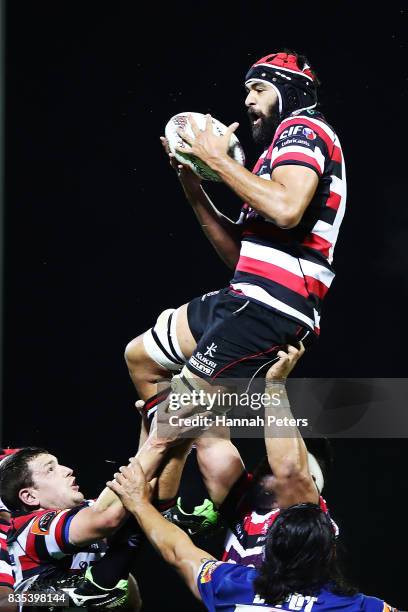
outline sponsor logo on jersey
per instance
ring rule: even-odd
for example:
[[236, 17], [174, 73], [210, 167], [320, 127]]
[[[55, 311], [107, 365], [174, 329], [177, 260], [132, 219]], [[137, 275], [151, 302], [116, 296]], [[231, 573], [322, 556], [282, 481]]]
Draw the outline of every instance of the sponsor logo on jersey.
[[300, 145], [304, 146], [311, 147], [311, 143], [304, 139], [296, 138], [290, 138], [281, 143], [279, 143], [281, 147], [292, 145]]
[[281, 133], [279, 137], [279, 141], [283, 139], [288, 137], [297, 135], [299, 133], [304, 133], [304, 125], [296, 125], [290, 127], [286, 129]]

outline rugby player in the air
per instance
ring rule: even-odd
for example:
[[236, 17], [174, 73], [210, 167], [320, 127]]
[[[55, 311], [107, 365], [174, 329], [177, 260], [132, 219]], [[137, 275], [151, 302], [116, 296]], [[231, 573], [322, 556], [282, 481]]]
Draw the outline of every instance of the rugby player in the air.
[[[158, 393], [157, 382], [181, 371], [172, 381], [173, 392], [184, 393], [208, 383], [221, 383], [224, 378], [251, 379], [273, 360], [281, 347], [302, 341], [306, 344], [318, 335], [322, 302], [334, 278], [332, 265], [333, 252], [346, 205], [346, 178], [342, 151], [338, 137], [317, 108], [317, 79], [305, 58], [293, 52], [283, 52], [263, 57], [251, 67], [245, 78], [246, 103], [254, 140], [264, 150], [251, 173], [227, 155], [229, 135], [235, 126], [223, 137], [213, 136], [209, 121], [205, 131], [199, 131], [192, 120], [195, 140], [182, 133], [187, 149], [218, 173], [223, 181], [244, 202], [238, 222], [232, 222], [215, 208], [202, 186], [200, 179], [186, 167], [179, 168], [174, 158], [169, 161], [177, 171], [182, 188], [204, 232], [224, 262], [235, 271], [229, 286], [197, 298], [177, 309], [164, 310], [153, 328], [129, 343], [126, 350], [126, 361], [133, 381], [149, 416], [166, 396], [165, 390]], [[199, 463], [205, 477], [221, 481], [219, 455], [230, 452], [230, 465], [240, 461], [225, 431], [223, 438], [212, 435], [201, 437], [197, 445]], [[181, 468], [184, 459], [180, 450], [169, 469]], [[163, 486], [160, 496], [171, 498], [177, 492]]]

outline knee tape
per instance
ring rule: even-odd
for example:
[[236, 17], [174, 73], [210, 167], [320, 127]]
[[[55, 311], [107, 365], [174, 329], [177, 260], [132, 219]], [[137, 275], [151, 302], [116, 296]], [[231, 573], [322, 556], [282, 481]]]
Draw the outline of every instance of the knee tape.
[[[182, 407], [179, 401], [182, 395], [188, 405], [188, 400], [187, 396], [191, 396], [191, 401], [197, 409], [197, 411], [210, 410], [214, 413], [219, 414], [224, 414], [227, 410], [222, 405], [222, 393], [218, 394], [218, 388], [214, 386], [213, 390], [205, 384], [203, 386], [203, 381], [195, 376], [189, 370], [185, 365], [179, 375], [173, 376], [171, 384], [170, 405], [170, 410], [176, 410]], [[174, 408], [172, 406], [174, 401]]]
[[190, 396], [193, 401], [193, 393], [199, 390], [198, 386], [195, 385], [190, 373], [185, 365], [180, 373], [173, 376], [171, 383], [171, 397], [173, 401], [177, 404], [177, 408], [171, 406], [173, 402], [170, 403], [170, 409], [175, 410], [183, 407], [177, 403], [179, 399], [183, 398], [183, 401], [186, 401], [186, 406], [188, 402], [186, 397]]
[[177, 309], [167, 309], [160, 314], [154, 327], [147, 331], [143, 337], [143, 342], [145, 349], [148, 354], [157, 364], [166, 369], [172, 371], [179, 371], [182, 367], [186, 360], [181, 350], [178, 342], [176, 330], [177, 314]]

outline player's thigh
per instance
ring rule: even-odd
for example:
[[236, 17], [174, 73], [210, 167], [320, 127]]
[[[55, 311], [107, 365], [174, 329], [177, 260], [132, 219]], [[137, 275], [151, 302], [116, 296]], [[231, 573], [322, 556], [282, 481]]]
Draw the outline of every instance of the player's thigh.
[[189, 302], [179, 307], [177, 313], [176, 330], [178, 342], [181, 350], [186, 359], [189, 359], [196, 347], [197, 343], [190, 328], [188, 317], [188, 310]]
[[148, 332], [144, 332], [130, 341], [125, 348], [125, 360], [129, 369], [131, 376], [148, 382], [152, 382], [168, 375], [168, 370], [152, 358], [146, 349], [144, 341], [144, 335]]

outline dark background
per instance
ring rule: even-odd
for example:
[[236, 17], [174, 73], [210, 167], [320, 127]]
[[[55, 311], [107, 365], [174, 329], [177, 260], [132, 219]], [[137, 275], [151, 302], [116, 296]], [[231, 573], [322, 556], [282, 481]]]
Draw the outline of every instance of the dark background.
[[[355, 2], [332, 8], [314, 3], [237, 2], [233, 3], [37, 2], [14, 0], [7, 2], [6, 45], [6, 189], [5, 250], [4, 445], [44, 445], [77, 471], [79, 483], [89, 496], [96, 495], [114, 468], [107, 460], [122, 462], [137, 448], [138, 419], [132, 406], [135, 398], [122, 356], [127, 341], [148, 328], [164, 308], [177, 306], [202, 293], [224, 286], [231, 276], [201, 234], [158, 142], [168, 118], [179, 111], [209, 112], [225, 123], [240, 121], [238, 135], [252, 164], [258, 152], [251, 143], [244, 107], [243, 76], [250, 65], [261, 56], [286, 46], [307, 54], [320, 77], [322, 109], [340, 136], [347, 161], [349, 193], [348, 208], [335, 253], [336, 280], [325, 304], [320, 344], [298, 365], [297, 376], [405, 377], [406, 373], [407, 228], [406, 111], [408, 100], [407, 39], [407, 10], [397, 4], [366, 11]], [[386, 598], [391, 604], [408, 609], [405, 581], [407, 539], [404, 504], [407, 494], [405, 440], [335, 440], [336, 464], [325, 494], [341, 527], [348, 553], [348, 569], [363, 591]], [[195, 605], [177, 577], [146, 549], [137, 568], [146, 610], [193, 610]], [[210, 185], [209, 190], [223, 210], [236, 218], [241, 203], [222, 185]], [[250, 466], [262, 452], [262, 442], [239, 445]], [[194, 489], [194, 466], [190, 465], [183, 489]]]

